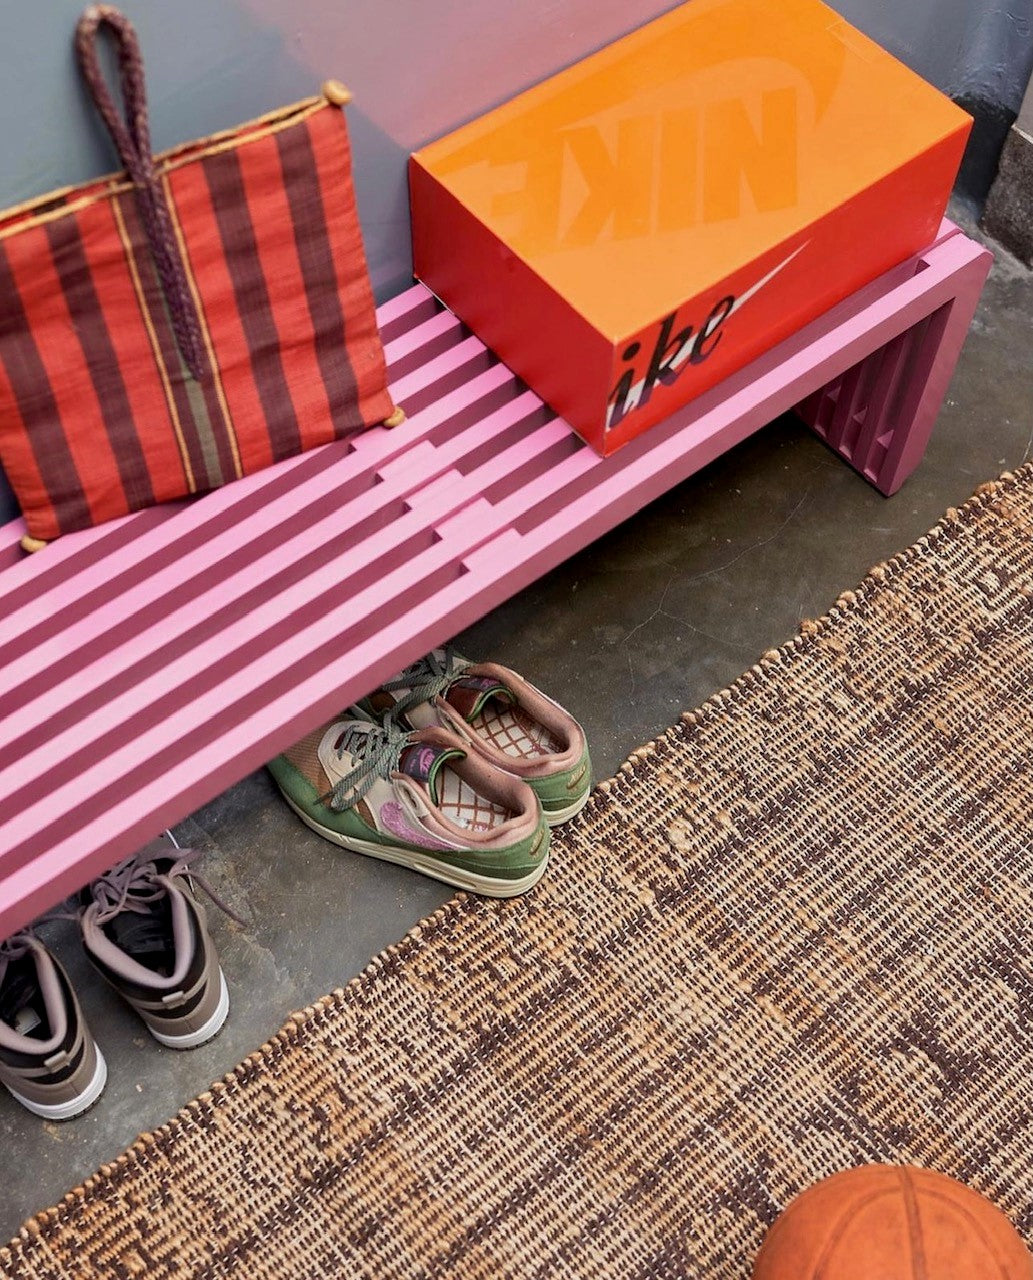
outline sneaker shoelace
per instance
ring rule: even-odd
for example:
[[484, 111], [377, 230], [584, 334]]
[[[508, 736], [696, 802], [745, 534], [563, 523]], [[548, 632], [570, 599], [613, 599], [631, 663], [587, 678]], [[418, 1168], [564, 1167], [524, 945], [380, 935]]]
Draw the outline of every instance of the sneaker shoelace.
[[401, 753], [410, 742], [410, 732], [391, 722], [390, 718], [382, 725], [352, 726], [343, 731], [335, 746], [338, 758], [342, 760], [346, 752], [358, 761], [354, 768], [339, 780], [329, 793], [322, 798], [334, 811], [341, 811], [355, 806], [370, 790], [377, 780], [385, 777], [397, 766]]
[[[198, 856], [198, 851], [191, 849], [172, 849], [176, 856], [170, 868], [160, 872], [153, 855], [145, 860], [138, 854], [124, 861], [91, 883], [89, 890], [92, 898], [83, 915], [83, 922], [100, 927], [125, 911], [152, 918], [155, 940], [165, 926], [154, 909], [157, 903], [167, 895], [174, 879], [182, 877], [202, 888], [217, 907], [240, 925], [245, 921], [216, 892], [205, 877], [195, 870], [190, 870], [190, 865]], [[137, 934], [139, 942], [145, 942], [146, 927]]]
[[432, 652], [409, 666], [395, 679], [381, 686], [384, 691], [394, 693], [403, 690], [410, 691], [392, 707], [387, 716], [387, 721], [399, 721], [408, 710], [434, 698], [450, 685], [464, 668], [451, 644], [445, 644], [443, 652], [443, 658], [439, 658], [436, 652]]

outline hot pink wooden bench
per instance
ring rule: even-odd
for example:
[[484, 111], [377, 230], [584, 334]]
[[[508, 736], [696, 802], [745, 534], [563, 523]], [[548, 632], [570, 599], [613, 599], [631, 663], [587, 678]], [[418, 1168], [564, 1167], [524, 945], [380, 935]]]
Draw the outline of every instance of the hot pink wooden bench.
[[283, 747], [793, 406], [844, 459], [887, 495], [894, 492], [920, 460], [973, 314], [991, 256], [947, 222], [937, 242], [608, 460], [598, 457], [420, 285], [379, 308], [395, 394], [410, 421], [285, 462], [188, 504], [145, 511], [26, 557], [19, 550], [20, 520], [0, 529], [0, 939], [262, 764]]

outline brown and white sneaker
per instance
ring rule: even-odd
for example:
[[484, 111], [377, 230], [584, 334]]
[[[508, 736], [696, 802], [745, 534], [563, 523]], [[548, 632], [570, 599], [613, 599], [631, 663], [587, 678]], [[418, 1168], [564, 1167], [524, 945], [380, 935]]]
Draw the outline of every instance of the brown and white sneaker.
[[89, 885], [81, 895], [80, 925], [85, 953], [102, 977], [135, 1009], [156, 1041], [171, 1048], [188, 1049], [204, 1044], [221, 1030], [229, 1011], [228, 989], [208, 927], [205, 910], [191, 891], [195, 880], [224, 911], [239, 921], [239, 917], [220, 901], [203, 878], [187, 869], [198, 853], [158, 840]]
[[0, 1081], [18, 1102], [34, 1114], [48, 1120], [68, 1120], [83, 1113], [97, 1101], [106, 1085], [107, 1073], [106, 1063], [88, 1028], [66, 972], [43, 943], [29, 932], [22, 932], [0, 943]]

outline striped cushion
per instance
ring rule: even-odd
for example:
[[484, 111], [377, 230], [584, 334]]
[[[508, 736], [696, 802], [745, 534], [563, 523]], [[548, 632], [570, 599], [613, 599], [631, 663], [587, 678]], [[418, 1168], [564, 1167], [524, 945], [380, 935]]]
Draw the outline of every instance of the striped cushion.
[[201, 143], [187, 144], [157, 159], [204, 341], [208, 365], [195, 380], [181, 360], [132, 187], [123, 175], [48, 196], [0, 216], [0, 456], [33, 537], [44, 540], [159, 502], [205, 491], [290, 455], [382, 421], [393, 413], [353, 193], [347, 126], [341, 109], [317, 97]]

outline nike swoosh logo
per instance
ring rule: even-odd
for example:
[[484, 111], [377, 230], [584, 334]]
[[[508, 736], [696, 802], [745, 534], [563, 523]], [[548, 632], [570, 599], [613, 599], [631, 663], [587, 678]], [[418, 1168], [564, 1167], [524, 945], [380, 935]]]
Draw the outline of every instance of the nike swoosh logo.
[[[723, 318], [724, 323], [784, 271], [809, 244], [809, 239], [801, 245], [763, 277], [738, 297]], [[691, 340], [687, 341], [680, 352], [668, 362], [667, 367], [672, 370], [679, 370], [690, 357], [694, 348], [696, 335], [694, 332]], [[644, 376], [640, 381], [633, 385], [627, 397], [627, 403], [636, 407], [644, 389], [646, 380]], [[611, 403], [607, 415], [607, 429], [610, 428], [614, 407]], [[628, 408], [628, 414], [634, 413], [635, 408]]]
[[798, 248], [764, 277], [738, 298], [728, 313], [729, 316], [733, 314], [767, 285], [791, 263], [808, 245], [808, 241], [798, 247]]
[[[807, 246], [810, 241], [806, 241], [766, 275], [738, 297], [724, 318], [724, 323], [784, 271]], [[682, 351], [670, 361], [670, 367], [676, 369], [682, 366], [689, 358], [693, 349], [693, 342], [687, 342]]]
[[455, 852], [460, 846], [446, 842], [437, 838], [424, 828], [417, 829], [408, 818], [398, 801], [390, 801], [380, 807], [380, 826], [396, 838], [429, 850], [443, 852]]
[[566, 789], [568, 792], [576, 789], [583, 781], [588, 771], [588, 766], [586, 763], [566, 784]]

